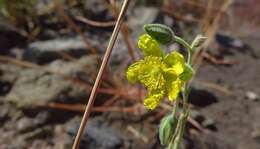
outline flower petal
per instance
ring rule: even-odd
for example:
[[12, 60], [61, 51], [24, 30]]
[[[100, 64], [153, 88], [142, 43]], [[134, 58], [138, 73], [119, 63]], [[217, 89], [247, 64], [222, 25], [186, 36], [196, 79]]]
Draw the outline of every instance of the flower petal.
[[181, 86], [182, 88], [183, 83], [178, 77], [176, 80], [172, 82], [166, 83], [166, 87], [168, 92], [168, 97], [170, 101], [171, 101], [175, 100], [178, 96], [178, 95], [181, 90]]
[[160, 46], [158, 42], [150, 36], [147, 34], [142, 34], [144, 35], [140, 36], [138, 43], [138, 47], [143, 50], [144, 56], [155, 56], [159, 57], [163, 55], [162, 51], [160, 50]]
[[182, 72], [183, 74], [185, 61], [184, 59], [182, 55], [183, 54], [181, 54], [178, 52], [175, 51], [165, 57], [164, 59], [164, 63], [168, 65], [167, 66], [171, 69], [177, 74], [175, 75], [180, 75]]
[[153, 110], [158, 106], [164, 95], [164, 91], [162, 90], [155, 90], [157, 91], [152, 91], [150, 92], [148, 97], [144, 100], [144, 104], [148, 109]]
[[140, 62], [137, 62], [133, 64], [130, 66], [129, 67], [127, 71], [127, 78], [131, 83], [135, 83], [138, 79], [139, 72], [142, 67], [141, 68], [142, 64], [142, 61], [138, 61]]
[[141, 68], [139, 72], [138, 78], [142, 84], [148, 88], [149, 90], [153, 90], [160, 89], [164, 88], [165, 82], [165, 78], [164, 80], [162, 68], [165, 67], [165, 66], [162, 61], [160, 57], [148, 56], [149, 57], [145, 57], [142, 63], [143, 63]]

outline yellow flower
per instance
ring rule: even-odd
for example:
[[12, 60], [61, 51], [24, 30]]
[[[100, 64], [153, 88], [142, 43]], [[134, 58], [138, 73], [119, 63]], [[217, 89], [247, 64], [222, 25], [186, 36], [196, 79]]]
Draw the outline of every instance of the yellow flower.
[[154, 39], [149, 35], [148, 34], [145, 34], [141, 35], [138, 41], [138, 46], [142, 51], [144, 54], [144, 56], [157, 56], [159, 57], [163, 55], [163, 53], [160, 49], [160, 44]]
[[161, 50], [160, 51], [159, 43], [148, 35], [144, 34], [139, 38], [138, 45], [144, 52], [144, 59], [137, 62], [133, 64], [128, 68], [127, 73], [127, 78], [132, 84], [138, 81], [145, 86], [148, 90], [148, 95], [144, 101], [144, 104], [147, 108], [152, 110], [155, 109], [163, 98], [166, 92], [168, 93], [168, 97], [170, 101], [175, 100], [178, 96], [178, 95], [181, 90], [183, 83], [188, 80], [192, 77], [192, 69], [185, 64], [184, 57], [179, 53], [175, 51], [165, 56]]
[[148, 109], [152, 110], [156, 108], [157, 106], [161, 101], [164, 95], [164, 90], [152, 90], [154, 91], [149, 91], [149, 95], [145, 98], [144, 103], [144, 104]]
[[[164, 59], [164, 64], [165, 62], [168, 67], [165, 71], [166, 75], [164, 76], [167, 78], [166, 89], [168, 93], [168, 97], [170, 101], [172, 101], [176, 99], [178, 95], [181, 90], [182, 84], [183, 86], [183, 82], [180, 78], [180, 75], [184, 72], [185, 68], [185, 61], [183, 57], [180, 53], [176, 52], [172, 52], [171, 54], [167, 55]], [[178, 76], [174, 79], [171, 79], [172, 76]]]

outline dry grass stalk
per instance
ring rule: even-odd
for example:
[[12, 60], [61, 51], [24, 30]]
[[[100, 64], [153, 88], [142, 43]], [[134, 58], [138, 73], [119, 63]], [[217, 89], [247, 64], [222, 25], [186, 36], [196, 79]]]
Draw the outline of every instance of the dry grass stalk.
[[[222, 17], [224, 13], [225, 12], [227, 11], [229, 7], [233, 2], [233, 0], [225, 0], [225, 1], [222, 6], [220, 11], [217, 15], [213, 21], [212, 25], [208, 28], [204, 36], [207, 37], [207, 40], [203, 43], [201, 47], [200, 46], [196, 52], [193, 57], [194, 63], [195, 72], [196, 70], [197, 72], [201, 64], [203, 57], [203, 56], [206, 51], [206, 50], [214, 38], [214, 36], [216, 32], [219, 27], [220, 22]], [[210, 8], [210, 5], [209, 6]]]
[[[123, 39], [127, 47], [128, 51], [129, 54], [132, 60], [132, 61], [136, 61], [135, 53], [134, 50], [133, 43], [129, 34], [129, 29], [126, 23], [123, 22], [122, 25], [121, 30], [120, 30], [123, 36]], [[115, 0], [109, 0], [109, 2], [111, 6], [113, 12], [112, 12], [115, 18], [119, 15], [119, 9], [117, 7]]]
[[89, 19], [82, 16], [76, 16], [75, 19], [86, 24], [96, 27], [112, 27], [114, 26], [116, 22], [114, 21], [110, 21], [104, 22], [94, 21]]
[[96, 53], [99, 51], [92, 46], [90, 41], [86, 38], [85, 38], [84, 34], [81, 30], [75, 23], [65, 12], [63, 4], [60, 0], [56, 0], [55, 3], [56, 1], [56, 6], [58, 11], [60, 15], [68, 24], [77, 34], [79, 34], [84, 41], [86, 45], [86, 48], [90, 50], [92, 53]]
[[106, 51], [100, 68], [94, 85], [89, 98], [88, 103], [85, 110], [78, 132], [74, 141], [74, 143], [72, 149], [77, 149], [79, 148], [80, 140], [83, 134], [88, 119], [96, 96], [97, 90], [101, 81], [102, 76], [105, 69], [109, 60], [111, 53], [117, 37], [120, 30], [120, 27], [123, 21], [123, 17], [125, 14], [127, 9], [128, 3], [129, 5], [130, 0], [125, 0], [122, 7], [116, 23], [116, 25], [112, 34]]

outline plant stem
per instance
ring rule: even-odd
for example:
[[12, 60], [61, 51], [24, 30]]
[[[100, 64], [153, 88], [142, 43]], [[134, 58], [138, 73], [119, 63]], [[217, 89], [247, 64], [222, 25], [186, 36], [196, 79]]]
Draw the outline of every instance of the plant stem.
[[183, 46], [185, 47], [183, 48], [185, 48], [189, 51], [191, 51], [192, 50], [190, 45], [188, 44], [189, 43], [184, 40], [185, 39], [180, 38], [182, 37], [174, 36], [175, 41]]
[[[175, 134], [174, 134], [170, 143], [168, 147], [168, 149], [180, 149], [181, 144], [183, 136], [184, 136], [185, 127], [186, 125], [187, 119], [189, 115], [188, 97], [189, 95], [189, 86], [188, 82], [185, 82], [183, 86], [182, 96], [183, 98], [183, 111], [180, 116], [176, 130]], [[193, 50], [191, 46], [184, 40], [181, 38], [177, 36], [175, 36], [175, 41], [180, 44], [186, 48], [188, 54], [187, 63], [190, 65], [192, 65], [192, 58]], [[175, 108], [174, 110], [176, 110]]]
[[175, 102], [175, 108], [174, 106], [172, 114], [175, 116], [176, 116], [178, 108], [179, 103], [179, 99], [177, 98]]
[[[175, 107], [173, 109], [172, 116], [176, 117], [177, 112], [179, 103], [179, 98], [177, 98], [175, 102]], [[177, 135], [177, 133], [174, 133], [172, 137], [171, 138], [170, 145], [169, 143], [168, 149], [172, 148], [175, 138]], [[179, 125], [179, 121], [176, 128], [176, 131], [178, 131], [178, 130], [180, 126]]]
[[192, 62], [191, 60], [192, 58], [192, 51], [193, 51], [191, 47], [188, 42], [187, 43], [184, 39], [180, 38], [182, 37], [174, 36], [176, 42], [180, 44], [188, 51], [188, 55], [187, 62], [190, 66]]
[[183, 137], [184, 133], [187, 120], [189, 113], [189, 111], [185, 112], [187, 113], [182, 113], [180, 117], [180, 125], [181, 127], [177, 137], [176, 137], [174, 145], [172, 148], [168, 148], [171, 149], [180, 149], [181, 144]]
[[88, 103], [85, 110], [80, 126], [78, 132], [74, 141], [72, 149], [77, 149], [79, 148], [80, 140], [82, 136], [85, 129], [86, 124], [91, 111], [92, 106], [93, 106], [97, 91], [103, 75], [103, 73], [108, 63], [108, 61], [112, 52], [112, 50], [119, 32], [121, 24], [122, 24], [124, 14], [126, 13], [127, 7], [130, 1], [131, 0], [125, 0], [122, 6], [122, 8], [118, 17], [118, 19], [115, 27], [111, 37], [106, 51], [101, 65], [95, 82], [89, 98]]

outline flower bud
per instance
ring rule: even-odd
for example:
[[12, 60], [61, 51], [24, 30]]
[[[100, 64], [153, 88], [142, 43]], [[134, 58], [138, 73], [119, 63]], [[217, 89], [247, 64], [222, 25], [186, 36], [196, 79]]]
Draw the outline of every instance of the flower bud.
[[159, 138], [162, 145], [167, 145], [169, 144], [171, 140], [173, 135], [174, 135], [177, 124], [177, 119], [174, 115], [170, 114], [172, 115], [165, 116], [161, 121], [159, 131]]
[[207, 38], [201, 35], [197, 35], [191, 45], [192, 50], [193, 49], [196, 48], [202, 44]]

